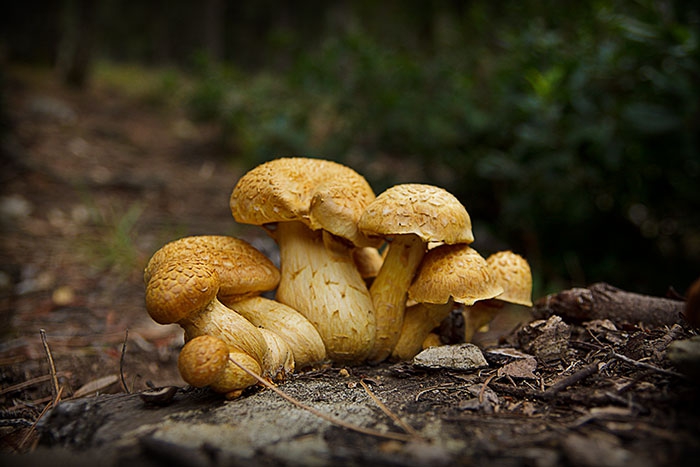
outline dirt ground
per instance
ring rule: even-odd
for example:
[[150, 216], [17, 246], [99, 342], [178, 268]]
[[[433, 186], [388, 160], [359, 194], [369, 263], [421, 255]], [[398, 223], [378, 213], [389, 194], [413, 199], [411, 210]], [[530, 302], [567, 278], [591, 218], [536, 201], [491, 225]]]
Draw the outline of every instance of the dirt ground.
[[[179, 386], [176, 401], [187, 406], [242, 408], [264, 397], [286, 404], [270, 390], [252, 389], [239, 400], [225, 403], [213, 396], [187, 391], [175, 368], [182, 337], [179, 327], [155, 325], [144, 310], [141, 270], [152, 253], [166, 242], [185, 235], [204, 234], [236, 235], [274, 256], [274, 244], [255, 229], [235, 225], [228, 208], [228, 196], [241, 171], [216, 143], [216, 129], [190, 122], [177, 110], [154, 107], [107, 89], [95, 88], [83, 94], [61, 88], [45, 75], [13, 69], [5, 90], [12, 135], [3, 142], [1, 210], [0, 293], [0, 445], [4, 454], [25, 454], [67, 447], [88, 450], [119, 440], [116, 432], [96, 440], [99, 427], [77, 424], [78, 428], [57, 434], [61, 413], [46, 415], [42, 411], [55, 399], [48, 356], [52, 356], [61, 391], [61, 407], [84, 403], [119, 420], [114, 408], [128, 406], [129, 424], [137, 426], [144, 409], [136, 394], [151, 386]], [[534, 347], [534, 326], [509, 334], [483, 352], [490, 366], [471, 371], [420, 368], [406, 362], [348, 369], [350, 377], [333, 367], [298, 375], [282, 386], [309, 404], [332, 403], [329, 407], [340, 418], [353, 410], [352, 400], [339, 396], [350, 387], [357, 392], [361, 380], [396, 415], [432, 441], [432, 449], [330, 426], [320, 430], [332, 452], [318, 463], [402, 465], [444, 464], [517, 465], [690, 465], [700, 452], [699, 383], [678, 373], [665, 356], [669, 343], [696, 333], [680, 320], [677, 326], [620, 325], [603, 319], [585, 323], [549, 324], [557, 329], [554, 349]], [[397, 431], [365, 390], [363, 403], [374, 408], [360, 422]], [[140, 457], [142, 465], [158, 465], [165, 460], [163, 450], [141, 448], [128, 455]], [[282, 459], [257, 446], [248, 455], [225, 462], [193, 465], [235, 465], [265, 452], [268, 463]], [[260, 431], [279, 429], [261, 424]], [[45, 417], [42, 430], [34, 425]], [[151, 412], [151, 422], [162, 420]]]

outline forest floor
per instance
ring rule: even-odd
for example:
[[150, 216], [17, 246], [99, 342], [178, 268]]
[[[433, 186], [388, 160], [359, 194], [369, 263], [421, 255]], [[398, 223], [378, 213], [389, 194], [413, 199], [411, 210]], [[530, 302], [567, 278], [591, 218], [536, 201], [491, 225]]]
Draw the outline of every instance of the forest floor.
[[[332, 424], [318, 425], [308, 413], [284, 411], [289, 404], [267, 389], [253, 388], [237, 400], [225, 402], [210, 393], [187, 390], [175, 367], [183, 334], [177, 326], [157, 326], [144, 309], [142, 270], [151, 254], [166, 242], [185, 235], [218, 234], [242, 237], [272, 256], [275, 245], [257, 230], [234, 224], [227, 199], [242, 170], [219, 146], [215, 127], [190, 122], [180, 109], [158, 107], [100, 85], [82, 93], [60, 87], [47, 74], [15, 69], [6, 77], [5, 98], [11, 133], [3, 142], [0, 206], [0, 451], [5, 462], [36, 462], [31, 454], [67, 448], [80, 452], [125, 445], [124, 426], [139, 440], [128, 451], [111, 450], [116, 464], [155, 465], [174, 457], [183, 465], [293, 464], [467, 465], [690, 465], [700, 453], [699, 383], [678, 373], [665, 356], [669, 343], [696, 334], [681, 321], [675, 326], [621, 325], [604, 320], [567, 324], [554, 334], [565, 337], [553, 351], [535, 351], [531, 326], [504, 336], [483, 352], [490, 366], [470, 371], [419, 368], [407, 362], [350, 368], [329, 367], [296, 376], [278, 387], [310, 405], [322, 406], [335, 416], [386, 431], [402, 431], [409, 438], [396, 440], [360, 433]], [[200, 424], [221, 427], [225, 422], [233, 438], [238, 419], [246, 418], [245, 430], [260, 437], [236, 441], [237, 455], [226, 450], [232, 439], [189, 445], [176, 437], [156, 437], [167, 423], [188, 422], [194, 408]], [[181, 387], [171, 405], [157, 410], [145, 406], [137, 395], [151, 386]], [[370, 394], [385, 404], [391, 414], [413, 428], [391, 422]], [[53, 359], [60, 395], [52, 379], [49, 356]], [[47, 414], [43, 410], [60, 399], [57, 409]], [[311, 449], [313, 460], [298, 453], [300, 449]], [[187, 439], [205, 439], [193, 431]], [[205, 447], [227, 455], [213, 456]], [[72, 414], [86, 422], [65, 419]], [[77, 416], [70, 408], [85, 410]]]

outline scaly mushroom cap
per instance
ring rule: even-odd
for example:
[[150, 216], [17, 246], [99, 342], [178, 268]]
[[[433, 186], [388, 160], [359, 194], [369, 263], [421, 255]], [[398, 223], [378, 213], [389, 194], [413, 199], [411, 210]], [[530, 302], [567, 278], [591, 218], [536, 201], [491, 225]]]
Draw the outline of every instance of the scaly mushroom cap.
[[496, 297], [504, 290], [493, 278], [486, 260], [474, 249], [464, 243], [456, 245], [442, 245], [432, 249], [425, 255], [414, 280], [408, 291], [408, 295], [410, 299], [420, 303], [429, 303], [440, 304], [447, 303], [451, 296], [455, 302], [471, 305], [477, 301]]
[[232, 192], [230, 199], [230, 208], [236, 222], [259, 225], [288, 221], [301, 221], [313, 230], [325, 230], [335, 235], [346, 239], [359, 246], [364, 246], [370, 243], [359, 231], [357, 223], [363, 210], [375, 197], [374, 192], [364, 177], [350, 168], [338, 163], [326, 160], [298, 157], [276, 159], [262, 164], [252, 169], [239, 179]]
[[154, 272], [166, 262], [177, 261], [186, 262], [193, 258], [208, 265], [217, 271], [220, 283], [219, 298], [223, 300], [240, 299], [274, 289], [278, 285], [280, 278], [280, 272], [275, 266], [264, 254], [245, 241], [229, 236], [206, 235], [185, 237], [166, 244], [153, 254], [144, 272], [144, 279], [147, 284]]
[[416, 184], [402, 184], [391, 187], [377, 196], [375, 200], [368, 205], [360, 219], [359, 227], [369, 237], [385, 237], [401, 234], [415, 234], [425, 242], [440, 242], [450, 244], [474, 242], [470, 217], [465, 208], [454, 195], [441, 188], [430, 185]]
[[495, 297], [496, 299], [516, 304], [528, 306], [532, 306], [532, 276], [530, 267], [527, 261], [521, 256], [510, 251], [502, 251], [493, 254], [486, 259], [490, 272], [494, 279], [504, 290], [502, 294]]
[[202, 310], [215, 298], [219, 288], [219, 279], [216, 270], [201, 261], [192, 260], [188, 262], [171, 261], [163, 264], [153, 272], [147, 284], [145, 299], [147, 310], [152, 319], [160, 324], [176, 323]]

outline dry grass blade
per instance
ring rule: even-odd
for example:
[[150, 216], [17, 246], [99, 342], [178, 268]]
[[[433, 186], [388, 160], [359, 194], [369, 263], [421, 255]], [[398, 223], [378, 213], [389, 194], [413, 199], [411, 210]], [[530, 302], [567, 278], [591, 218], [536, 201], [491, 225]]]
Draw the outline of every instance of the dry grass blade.
[[8, 386], [0, 390], [0, 395], [2, 395], [30, 387], [36, 384], [44, 383], [44, 382], [52, 380], [52, 375], [44, 375], [10, 386]]
[[377, 398], [375, 394], [371, 391], [368, 385], [361, 378], [360, 383], [365, 390], [372, 399], [383, 412], [388, 416], [407, 433], [417, 438], [423, 438], [416, 430], [401, 419], [397, 415], [390, 411], [388, 407], [381, 401]]
[[27, 432], [20, 442], [18, 447], [20, 451], [22, 450], [29, 439], [36, 429], [37, 424], [48, 411], [51, 408], [56, 406], [61, 397], [63, 391], [63, 387], [58, 389], [58, 390], [56, 395], [53, 400], [46, 404], [46, 405]]
[[57, 374], [54, 362], [50, 349], [47, 342], [46, 333], [44, 329], [40, 329], [40, 334], [42, 342], [48, 361], [50, 368], [50, 372], [52, 384], [52, 393], [54, 397], [55, 401], [54, 406], [58, 404], [60, 397], [60, 393], [58, 381]]
[[124, 361], [126, 352], [126, 348], [128, 337], [129, 332], [127, 327], [125, 334], [120, 357], [119, 375], [121, 383], [123, 389], [127, 394], [131, 393], [126, 383], [123, 370], [124, 366]]
[[255, 379], [261, 384], [292, 404], [317, 416], [335, 425], [357, 432], [377, 437], [401, 441], [411, 441], [416, 439], [416, 436], [400, 433], [382, 432], [348, 423], [330, 416], [312, 407], [305, 404], [280, 390], [272, 384], [243, 366], [234, 359], [229, 356], [229, 360]]

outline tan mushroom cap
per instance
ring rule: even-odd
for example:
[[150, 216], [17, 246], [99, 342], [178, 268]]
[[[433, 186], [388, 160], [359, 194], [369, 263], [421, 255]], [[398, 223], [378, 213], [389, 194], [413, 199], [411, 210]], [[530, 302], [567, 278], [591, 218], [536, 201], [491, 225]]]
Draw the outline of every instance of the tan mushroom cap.
[[400, 184], [392, 187], [380, 194], [365, 210], [360, 219], [360, 228], [368, 237], [379, 236], [383, 237], [401, 234], [415, 234], [425, 242], [441, 242], [449, 244], [470, 243], [474, 241], [469, 213], [456, 197], [444, 189], [436, 186], [420, 184]]
[[269, 258], [246, 241], [230, 236], [209, 235], [185, 237], [168, 243], [154, 253], [144, 271], [144, 279], [147, 284], [152, 276], [164, 263], [175, 261], [182, 262], [196, 261], [205, 263], [218, 272], [220, 285], [219, 298], [226, 300], [240, 299], [274, 289], [278, 285], [280, 278], [279, 271]]
[[229, 349], [227, 345], [220, 339], [210, 336], [199, 336], [187, 342], [180, 352], [178, 359], [178, 367], [180, 374], [185, 381], [189, 384], [196, 387], [203, 387], [211, 384], [218, 379], [228, 362]]
[[258, 225], [289, 221], [301, 221], [313, 230], [324, 230], [348, 240], [359, 246], [368, 245], [368, 241], [357, 228], [357, 223], [364, 208], [376, 197], [367, 180], [352, 169], [336, 162], [320, 159], [297, 157], [274, 159], [255, 167], [239, 179], [232, 192], [230, 199], [230, 208], [236, 222]]
[[497, 297], [504, 289], [496, 282], [492, 276], [486, 260], [474, 249], [464, 243], [455, 245], [441, 245], [429, 251], [424, 258], [413, 282], [408, 291], [408, 295], [410, 299], [420, 303], [445, 304], [452, 298], [456, 302], [470, 306], [477, 301]]
[[492, 275], [497, 283], [503, 287], [504, 293], [494, 298], [508, 302], [528, 306], [532, 306], [532, 275], [530, 267], [527, 261], [521, 256], [508, 250], [498, 252], [493, 254], [487, 258], [487, 263]]
[[145, 301], [147, 310], [152, 319], [160, 324], [176, 323], [203, 309], [215, 298], [219, 288], [218, 284], [219, 280], [218, 275], [214, 269], [201, 261], [180, 262], [172, 261], [161, 265], [151, 276], [146, 289]]

